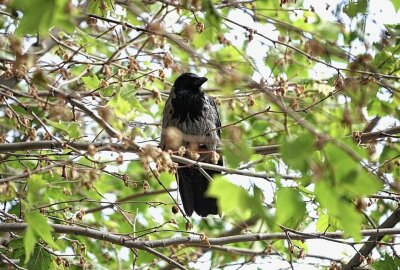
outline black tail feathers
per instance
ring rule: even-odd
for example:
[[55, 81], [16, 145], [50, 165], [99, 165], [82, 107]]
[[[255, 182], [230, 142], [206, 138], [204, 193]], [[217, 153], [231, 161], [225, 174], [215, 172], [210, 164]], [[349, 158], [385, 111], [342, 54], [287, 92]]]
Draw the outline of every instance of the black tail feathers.
[[[217, 204], [217, 199], [210, 197], [205, 194], [208, 188], [209, 184], [209, 180], [203, 176], [201, 172], [196, 168], [189, 167], [185, 168], [181, 168], [177, 171], [179, 187], [179, 191], [183, 205], [186, 215], [191, 216], [195, 212], [200, 216], [204, 217], [210, 214], [219, 214], [219, 210]], [[206, 172], [211, 176], [217, 172], [211, 171]]]

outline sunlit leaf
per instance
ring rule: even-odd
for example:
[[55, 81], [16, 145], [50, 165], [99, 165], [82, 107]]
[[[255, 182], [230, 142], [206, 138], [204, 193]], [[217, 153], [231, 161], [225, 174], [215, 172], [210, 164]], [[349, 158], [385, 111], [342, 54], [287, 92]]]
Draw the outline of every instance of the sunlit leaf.
[[400, 0], [393, 0], [391, 1], [393, 5], [396, 12], [398, 12], [400, 8]]
[[319, 92], [325, 95], [328, 95], [334, 91], [335, 89], [334, 87], [326, 84], [314, 83], [313, 87], [317, 89], [318, 91]]
[[328, 210], [328, 214], [333, 216], [340, 221], [340, 225], [346, 234], [352, 237], [357, 240], [361, 240], [360, 229], [361, 231], [361, 225], [363, 218], [361, 214], [357, 211], [353, 203], [345, 198], [341, 197], [339, 193], [326, 181], [321, 181], [316, 184], [315, 190], [315, 194], [322, 207]]
[[68, 4], [68, 0], [31, 0], [33, 1], [16, 0], [11, 4], [16, 8], [21, 9], [24, 14], [21, 20], [16, 32], [21, 35], [26, 34], [35, 34], [39, 33], [42, 35], [48, 35], [50, 27], [56, 26], [68, 32], [72, 31], [73, 25], [70, 20], [71, 19], [70, 14], [66, 13], [65, 11]]
[[97, 77], [96, 75], [91, 75], [93, 76], [82, 77], [82, 81], [84, 82], [85, 86], [92, 90], [97, 89], [100, 85], [100, 81]]
[[27, 263], [28, 262], [36, 244], [37, 239], [36, 235], [31, 227], [28, 225], [27, 229], [25, 231], [23, 238], [25, 253], [25, 263]]
[[64, 131], [68, 134], [69, 138], [74, 139], [78, 138], [80, 135], [80, 128], [78, 123], [76, 122], [64, 122], [60, 120], [57, 122], [49, 120], [47, 120], [46, 123], [56, 128]]
[[166, 186], [169, 186], [171, 183], [175, 181], [175, 177], [171, 174], [167, 172], [164, 172], [160, 174], [159, 178], [162, 183]]
[[321, 214], [318, 219], [316, 224], [316, 228], [318, 232], [322, 232], [322, 233], [327, 231], [332, 232], [336, 231], [336, 230], [340, 229], [340, 222], [335, 216], [327, 214]]
[[381, 189], [383, 184], [377, 177], [372, 174], [368, 173], [361, 165], [350, 157], [343, 151], [337, 147], [331, 144], [329, 144], [324, 147], [324, 152], [326, 155], [327, 159], [331, 164], [334, 171], [334, 179], [331, 178], [331, 183], [336, 186], [336, 190], [340, 190], [345, 197], [346, 195], [350, 198], [354, 198], [358, 196], [368, 195]]
[[243, 211], [248, 211], [245, 206], [250, 197], [247, 191], [240, 187], [230, 182], [222, 177], [218, 177], [212, 182], [207, 194], [218, 199], [218, 203], [220, 208], [222, 212], [226, 212]]
[[32, 175], [28, 180], [28, 193], [27, 200], [28, 198], [28, 203], [32, 204], [31, 206], [36, 203], [42, 201], [44, 192], [45, 193], [46, 182], [41, 175]]
[[216, 41], [217, 34], [216, 29], [212, 27], [208, 27], [201, 33], [195, 34], [193, 38], [192, 44], [197, 48], [201, 48], [208, 44], [214, 44]]
[[[48, 221], [47, 217], [46, 217], [41, 214], [37, 210], [33, 210], [26, 213], [25, 217], [28, 225], [27, 232], [30, 231], [29, 234], [33, 233], [36, 237], [34, 238], [39, 237], [49, 244], [51, 246], [54, 248], [57, 248], [57, 246], [53, 239], [52, 234], [53, 228], [49, 225]], [[33, 239], [33, 235], [29, 236]], [[32, 244], [28, 244], [30, 248]], [[27, 244], [24, 242], [26, 247]]]
[[277, 223], [282, 225], [296, 229], [301, 223], [306, 215], [306, 205], [300, 194], [298, 190], [292, 188], [280, 187], [276, 193], [276, 209]]
[[119, 116], [125, 116], [125, 117], [134, 111], [144, 112], [148, 111], [143, 107], [141, 103], [135, 96], [135, 89], [130, 86], [127, 85], [119, 89], [115, 89], [117, 90], [117, 94], [113, 96], [107, 104], [113, 108], [114, 108], [115, 113]]
[[312, 136], [308, 133], [304, 133], [299, 135], [298, 137], [292, 140], [289, 140], [283, 143], [280, 148], [280, 151], [285, 162], [286, 162], [294, 169], [298, 169], [305, 173], [308, 167], [308, 159], [310, 158], [310, 154], [314, 151], [315, 147], [315, 142]]
[[263, 196], [261, 191], [258, 187], [254, 186], [253, 189], [253, 195], [251, 195], [242, 187], [236, 185], [227, 180], [221, 176], [217, 176], [208, 189], [207, 194], [218, 199], [218, 206], [222, 214], [232, 216], [237, 216], [241, 219], [245, 219], [251, 217], [251, 216], [255, 217], [256, 216], [264, 218], [268, 225], [272, 227], [273, 218], [270, 214], [265, 211], [265, 207], [263, 206], [262, 201]]

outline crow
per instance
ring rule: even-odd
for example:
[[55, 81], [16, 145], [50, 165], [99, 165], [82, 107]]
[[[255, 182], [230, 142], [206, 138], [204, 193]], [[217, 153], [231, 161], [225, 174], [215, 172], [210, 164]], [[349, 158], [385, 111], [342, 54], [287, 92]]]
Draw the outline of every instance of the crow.
[[[174, 128], [180, 131], [182, 139], [182, 144], [186, 149], [193, 148], [197, 149], [200, 154], [199, 161], [211, 163], [212, 151], [216, 151], [220, 141], [221, 133], [220, 129], [221, 125], [216, 105], [214, 99], [204, 94], [200, 86], [207, 81], [207, 78], [198, 76], [192, 73], [182, 73], [175, 81], [165, 105], [163, 113], [162, 128], [160, 147], [164, 150], [176, 150], [171, 148], [168, 144], [168, 139], [166, 135], [169, 128]], [[195, 212], [199, 215], [204, 217], [210, 214], [219, 214], [219, 210], [217, 204], [217, 199], [206, 195], [205, 193], [209, 185], [209, 181], [196, 166], [189, 166], [182, 164], [178, 164], [176, 179], [178, 183], [178, 188], [185, 213], [190, 217]], [[220, 174], [220, 172], [209, 170], [205, 170], [209, 176]], [[222, 157], [217, 155], [218, 159], [217, 164], [222, 166], [223, 162]]]

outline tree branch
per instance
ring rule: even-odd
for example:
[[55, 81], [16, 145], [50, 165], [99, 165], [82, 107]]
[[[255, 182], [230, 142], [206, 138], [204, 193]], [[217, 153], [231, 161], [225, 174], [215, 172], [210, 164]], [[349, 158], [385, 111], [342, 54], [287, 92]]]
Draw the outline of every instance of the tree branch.
[[46, 150], [44, 149], [54, 150], [56, 149], [61, 150], [65, 149], [67, 145], [71, 146], [76, 149], [85, 151], [88, 150], [89, 145], [93, 145], [96, 149], [96, 151], [115, 151], [136, 153], [140, 151], [140, 148], [135, 144], [131, 144], [127, 145], [118, 143], [110, 143], [98, 142], [94, 143], [88, 142], [75, 142], [63, 141], [59, 142], [51, 140], [45, 140], [41, 141], [20, 142], [12, 143], [0, 143], [0, 153], [13, 152], [19, 151], [34, 150]]
[[[89, 145], [92, 145], [96, 147], [96, 151], [118, 151], [125, 152], [136, 153], [140, 151], [140, 147], [134, 143], [129, 145], [117, 143], [93, 142], [95, 143], [87, 142], [74, 142], [64, 141], [60, 142], [49, 140], [45, 140], [41, 141], [22, 142], [8, 143], [0, 143], [0, 153], [20, 151], [31, 150], [58, 149], [65, 149], [67, 144], [72, 147], [79, 150], [87, 150]], [[400, 134], [400, 126], [397, 126], [379, 131], [363, 133], [359, 139], [359, 143], [364, 143], [386, 137], [389, 135]], [[266, 155], [278, 153], [280, 145], [271, 145], [267, 146], [259, 146], [253, 147], [253, 151], [258, 154]]]
[[[256, 250], [243, 248], [235, 247], [225, 247], [213, 245], [214, 246], [211, 246], [212, 249], [220, 251], [229, 253], [230, 254], [234, 254], [250, 256], [281, 256], [283, 255], [277, 252], [271, 252], [267, 250]], [[314, 258], [325, 260], [327, 260], [341, 263], [341, 260], [336, 259], [323, 256], [319, 255], [307, 254], [305, 254], [305, 257]]]
[[28, 270], [25, 268], [21, 267], [18, 265], [12, 260], [0, 252], [0, 259], [6, 262], [12, 266], [16, 269], [21, 270]]
[[400, 126], [396, 126], [394, 127], [379, 131], [364, 133], [363, 132], [360, 139], [361, 143], [365, 143], [371, 141], [386, 137], [390, 137], [390, 135], [392, 135], [400, 133]]
[[[202, 162], [198, 162], [190, 159], [175, 155], [172, 155], [172, 160], [176, 162], [188, 165], [194, 165], [204, 169], [217, 171], [224, 172], [228, 174], [234, 174], [247, 176], [261, 178], [265, 179], [268, 181], [272, 181], [272, 179], [277, 175], [271, 175], [264, 173], [260, 173], [248, 171], [239, 170], [226, 167], [208, 163]], [[297, 179], [298, 177], [290, 175], [281, 175], [282, 178], [289, 179]]]
[[177, 267], [179, 269], [183, 270], [187, 270], [187, 268], [186, 268], [180, 264], [170, 258], [159, 252], [147, 246], [144, 246], [143, 250], [147, 251], [147, 252], [156, 256], [167, 262], [171, 265]]
[[[223, 245], [242, 242], [252, 242], [270, 240], [284, 240], [289, 235], [292, 240], [323, 239], [323, 240], [338, 239], [345, 239], [346, 235], [342, 232], [313, 233], [299, 234], [295, 232], [289, 231], [281, 233], [264, 233], [237, 235], [214, 238], [208, 238], [206, 242], [201, 236], [195, 235], [191, 235], [183, 237], [178, 237], [149, 241], [145, 241], [141, 239], [132, 240], [132, 238], [98, 230], [82, 227], [57, 224], [51, 224], [51, 225], [56, 233], [63, 233], [75, 235], [79, 235], [91, 238], [105, 241], [130, 248], [135, 248], [143, 250], [147, 247], [156, 248], [182, 244], [188, 246], [199, 246], [208, 247], [214, 245]], [[382, 228], [380, 229], [373, 229], [361, 230], [360, 232], [362, 236], [371, 236], [375, 239], [388, 235], [396, 235], [400, 234], [400, 228]], [[0, 232], [19, 232], [24, 231], [27, 227], [27, 223], [0, 223]], [[396, 215], [400, 215], [399, 211]]]
[[[385, 235], [372, 235], [368, 238], [367, 242], [361, 248], [353, 257], [343, 268], [343, 270], [350, 270], [356, 267], [360, 266], [360, 265], [363, 261], [360, 256], [366, 257], [370, 254], [377, 244]], [[400, 220], [400, 207], [398, 207], [379, 227], [376, 231], [387, 230], [387, 228], [393, 228]]]

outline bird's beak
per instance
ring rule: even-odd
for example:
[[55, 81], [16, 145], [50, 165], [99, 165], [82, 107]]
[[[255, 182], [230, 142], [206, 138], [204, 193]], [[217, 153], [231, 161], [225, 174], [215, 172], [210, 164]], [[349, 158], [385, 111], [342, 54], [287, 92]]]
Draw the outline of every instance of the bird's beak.
[[200, 77], [196, 79], [195, 84], [198, 88], [199, 87], [203, 84], [208, 80], [206, 77]]

